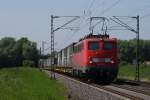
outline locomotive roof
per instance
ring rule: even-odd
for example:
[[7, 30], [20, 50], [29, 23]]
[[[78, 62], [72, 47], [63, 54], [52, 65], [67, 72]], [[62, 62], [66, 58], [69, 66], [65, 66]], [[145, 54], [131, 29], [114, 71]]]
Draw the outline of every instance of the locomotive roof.
[[113, 41], [117, 39], [115, 38], [110, 38], [108, 34], [100, 35], [102, 34], [96, 35], [90, 34], [86, 36], [85, 37], [80, 39], [79, 42], [85, 40], [94, 40], [92, 39], [96, 40], [100, 40]]

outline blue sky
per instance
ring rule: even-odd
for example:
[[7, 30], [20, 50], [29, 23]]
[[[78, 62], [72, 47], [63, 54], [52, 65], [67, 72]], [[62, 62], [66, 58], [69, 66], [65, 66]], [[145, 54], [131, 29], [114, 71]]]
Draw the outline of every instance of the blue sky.
[[[85, 18], [82, 18], [71, 25], [76, 26], [80, 26], [80, 30], [77, 32], [66, 30], [61, 30], [57, 32], [56, 31], [55, 39], [56, 45], [56, 49], [60, 49], [74, 41], [76, 41], [81, 37], [89, 33], [88, 28], [88, 17], [93, 16], [103, 16], [108, 17], [116, 15], [117, 16], [134, 16], [139, 15], [141, 16], [148, 15], [142, 19], [140, 19], [140, 38], [145, 39], [150, 39], [150, 22], [150, 0], [0, 0], [0, 38], [7, 36], [12, 37], [18, 38], [23, 37], [27, 37], [31, 40], [37, 42], [39, 48], [41, 45], [41, 41], [43, 40], [50, 41], [50, 16], [51, 14], [56, 15], [72, 15], [85, 16]], [[135, 38], [135, 34], [129, 31], [109, 31], [109, 34], [113, 37], [115, 37], [119, 39], [130, 39]], [[66, 19], [59, 19], [55, 24], [56, 26], [63, 23], [68, 20]], [[47, 47], [51, 44], [47, 44], [46, 47]], [[86, 17], [84, 14], [85, 11]], [[133, 21], [133, 25], [135, 24]]]

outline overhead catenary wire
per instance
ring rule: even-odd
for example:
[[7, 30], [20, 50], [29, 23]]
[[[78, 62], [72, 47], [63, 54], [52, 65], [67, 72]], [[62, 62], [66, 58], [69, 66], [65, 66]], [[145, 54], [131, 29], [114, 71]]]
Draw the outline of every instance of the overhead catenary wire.
[[[121, 0], [118, 0], [115, 2], [110, 6], [102, 11], [99, 15], [103, 15], [103, 14], [108, 12], [109, 11], [114, 7], [119, 4]], [[140, 19], [144, 19], [149, 17], [150, 15], [150, 13], [145, 15], [141, 17], [140, 18]], [[147, 6], [139, 10], [140, 11], [144, 11], [150, 7], [150, 5], [147, 5]], [[127, 18], [131, 18], [131, 16], [123, 16], [121, 17], [126, 19]], [[135, 21], [133, 21], [133, 20], [128, 22], [125, 24], [129, 24]]]
[[87, 10], [87, 13], [90, 12], [90, 11], [96, 0], [92, 0], [90, 5], [89, 6]]
[[[146, 18], [150, 17], [150, 13], [146, 14], [140, 17], [140, 20], [142, 20]], [[130, 16], [117, 16], [115, 17], [119, 17], [122, 18], [120, 17], [125, 18], [133, 18]], [[128, 22], [125, 24], [129, 24], [134, 22], [134, 20], [132, 20]]]
[[112, 4], [107, 8], [105, 9], [100, 13], [97, 15], [102, 15], [107, 12], [109, 11], [114, 7], [119, 4], [121, 0], [118, 0]]
[[107, 1], [105, 0], [98, 0], [100, 1], [95, 3], [99, 6], [96, 6], [95, 4], [95, 9], [93, 9], [91, 15], [93, 13], [94, 15], [97, 11], [97, 8], [99, 10], [101, 6], [103, 9], [104, 3]]
[[[122, 0], [118, 0], [116, 1], [109, 6], [109, 7], [105, 9], [99, 14], [97, 15], [100, 16], [101, 16], [105, 13], [109, 11], [118, 4], [120, 4], [118, 3]], [[107, 30], [107, 23], [105, 23], [105, 28], [106, 28], [105, 33]], [[105, 32], [104, 31], [103, 29], [104, 27], [103, 27], [101, 31]], [[103, 4], [105, 1], [102, 2], [102, 3]], [[96, 24], [97, 26], [97, 23]]]
[[135, 14], [138, 15], [141, 13], [139, 12], [144, 12], [145, 10], [149, 10], [150, 9], [150, 5], [144, 5], [144, 7], [140, 8], [142, 7], [138, 7], [138, 9], [134, 10], [130, 13], [127, 15], [130, 16], [134, 14], [135, 16]]
[[140, 18], [140, 19], [144, 19], [150, 17], [150, 13], [146, 14], [141, 17]]
[[[63, 42], [60, 44], [60, 46], [69, 42], [71, 39], [73, 39], [74, 35], [76, 35], [77, 32], [79, 32], [81, 29], [78, 30], [76, 30], [70, 36], [64, 40], [63, 40], [64, 42]], [[87, 26], [87, 23], [86, 24], [84, 24], [84, 26], [82, 26], [82, 29], [84, 29], [86, 25]], [[80, 25], [81, 25], [81, 24]], [[80, 26], [81, 27], [81, 26]]]
[[[134, 15], [140, 15], [142, 14], [136, 12], [142, 12], [146, 10], [149, 10], [150, 9], [150, 5], [144, 5], [144, 7], [143, 8], [139, 7], [140, 8], [132, 12], [132, 15], [133, 15], [134, 12]], [[140, 17], [140, 19], [144, 19], [149, 17], [150, 15], [150, 13], [146, 14]], [[135, 21], [132, 21], [134, 20], [127, 22], [127, 24], [129, 24]], [[129, 15], [124, 17], [126, 18], [130, 16], [131, 17], [130, 15], [131, 15], [131, 14], [128, 14]]]

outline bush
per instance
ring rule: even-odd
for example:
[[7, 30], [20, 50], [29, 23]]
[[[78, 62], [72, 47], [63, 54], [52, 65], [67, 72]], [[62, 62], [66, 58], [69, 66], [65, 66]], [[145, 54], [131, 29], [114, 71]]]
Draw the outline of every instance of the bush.
[[32, 67], [34, 66], [34, 62], [30, 60], [24, 60], [23, 62], [23, 66], [24, 66], [27, 67], [25, 66]]
[[119, 65], [121, 66], [126, 65], [127, 65], [129, 64], [125, 61], [120, 61]]

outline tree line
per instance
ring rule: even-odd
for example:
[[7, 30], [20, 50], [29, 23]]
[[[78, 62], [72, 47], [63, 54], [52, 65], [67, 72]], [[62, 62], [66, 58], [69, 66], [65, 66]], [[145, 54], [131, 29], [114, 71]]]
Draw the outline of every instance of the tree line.
[[18, 40], [15, 39], [11, 37], [5, 37], [0, 40], [0, 67], [6, 67], [21, 66], [26, 65], [33, 66], [37, 66], [38, 62], [39, 55], [39, 51], [38, 50], [35, 42], [32, 42], [30, 41], [26, 38], [22, 38]]
[[[133, 60], [137, 59], [136, 58], [136, 45], [137, 47], [136, 42], [136, 40], [134, 39], [132, 40], [119, 40], [118, 43], [118, 48], [119, 48], [118, 50], [119, 54], [119, 58], [121, 62], [129, 63], [133, 63]], [[139, 60], [142, 64], [144, 61], [150, 61], [150, 40], [140, 40], [139, 43]]]

